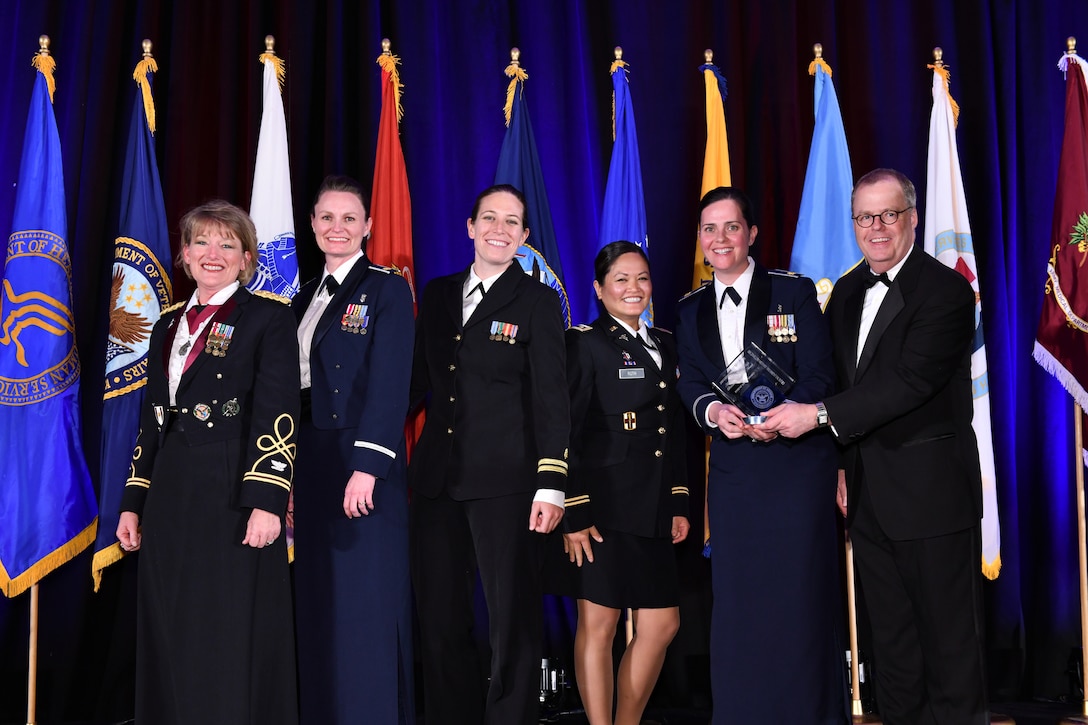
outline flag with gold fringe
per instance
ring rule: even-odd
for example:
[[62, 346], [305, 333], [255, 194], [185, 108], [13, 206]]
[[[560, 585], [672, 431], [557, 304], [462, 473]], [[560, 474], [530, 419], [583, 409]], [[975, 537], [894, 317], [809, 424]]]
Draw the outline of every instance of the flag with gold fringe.
[[1000, 570], [1000, 532], [996, 493], [996, 472], [994, 458], [987, 365], [981, 314], [981, 302], [976, 260], [959, 159], [956, 132], [959, 110], [949, 92], [949, 69], [940, 60], [928, 67], [933, 69], [933, 103], [930, 127], [924, 235], [925, 250], [947, 266], [954, 269], [967, 279], [975, 293], [976, 326], [971, 355], [971, 369], [974, 404], [973, 427], [977, 442], [982, 478], [983, 507], [982, 530], [982, 571], [987, 578], [996, 579]]
[[92, 565], [92, 575], [96, 592], [100, 586], [103, 570], [124, 556], [116, 537], [120, 502], [129, 473], [131, 456], [139, 430], [140, 409], [143, 403], [150, 333], [162, 310], [172, 301], [171, 260], [165, 208], [155, 153], [155, 109], [151, 89], [151, 76], [159, 69], [148, 47], [133, 73], [135, 87], [124, 166], [118, 232], [114, 242], [114, 256], [108, 310], [109, 329], [106, 349], [99, 499], [100, 518]]
[[[381, 69], [382, 106], [380, 113], [371, 205], [372, 226], [370, 239], [367, 245], [367, 257], [379, 264], [395, 267], [408, 282], [412, 292], [414, 311], [417, 304], [415, 283], [411, 203], [406, 167], [399, 131], [399, 123], [404, 114], [401, 99], [402, 88], [398, 68], [401, 58], [391, 53], [389, 41], [385, 39], [382, 44], [383, 51], [376, 61]], [[406, 452], [409, 458], [422, 430], [425, 414], [422, 408], [405, 421]]]
[[527, 200], [526, 225], [530, 230], [530, 236], [517, 252], [515, 258], [527, 274], [552, 287], [560, 295], [566, 326], [571, 322], [569, 302], [565, 289], [557, 242], [535, 140], [524, 97], [524, 83], [529, 77], [519, 62], [520, 52], [515, 48], [511, 53], [512, 60], [504, 72], [511, 79], [508, 85], [504, 110], [506, 118], [507, 130], [501, 147], [495, 179], [495, 184], [510, 184], [522, 191]]
[[263, 66], [263, 111], [258, 140], [250, 213], [257, 231], [258, 247], [258, 265], [255, 275], [247, 286], [251, 290], [264, 290], [290, 298], [299, 291], [299, 272], [296, 249], [286, 125], [281, 89], [285, 79], [285, 62], [275, 54], [273, 36], [266, 36], [266, 51], [258, 57]]
[[1047, 264], [1042, 311], [1034, 348], [1034, 359], [1060, 382], [1083, 410], [1088, 410], [1088, 292], [1088, 279], [1084, 272], [1088, 251], [1088, 85], [1088, 64], [1073, 51], [1061, 58], [1059, 66], [1066, 74], [1065, 127], [1060, 159], [1052, 227], [1051, 255]]
[[[613, 146], [601, 217], [600, 248], [614, 241], [629, 241], [639, 245], [648, 256], [648, 232], [639, 149], [632, 101], [628, 78], [628, 65], [622, 58], [622, 49], [616, 48], [616, 58], [610, 68], [613, 87]], [[652, 302], [641, 315], [644, 325], [653, 326]], [[598, 316], [596, 300], [590, 301], [588, 322]]]
[[4, 451], [0, 479], [0, 588], [7, 597], [16, 597], [94, 542], [98, 511], [80, 440], [79, 393], [80, 363], [75, 343], [65, 198], [60, 140], [52, 103], [55, 63], [43, 38], [41, 51], [32, 60], [36, 70], [16, 190], [11, 234], [8, 239], [0, 303], [0, 450]]
[[[705, 91], [705, 104], [707, 135], [700, 198], [714, 188], [731, 185], [731, 180], [727, 133], [724, 111], [724, 100], [727, 94], [726, 81], [713, 61], [713, 51], [707, 50], [705, 54], [706, 63], [699, 68], [704, 77]], [[696, 238], [693, 281], [692, 286], [697, 287], [712, 278], [712, 271], [704, 256]]]
[[808, 71], [814, 78], [814, 129], [789, 268], [814, 280], [820, 305], [824, 305], [837, 279], [858, 263], [860, 256], [854, 237], [851, 218], [852, 170], [843, 121], [832, 77], [832, 69], [822, 57], [822, 47], [818, 47], [818, 57], [810, 63]]

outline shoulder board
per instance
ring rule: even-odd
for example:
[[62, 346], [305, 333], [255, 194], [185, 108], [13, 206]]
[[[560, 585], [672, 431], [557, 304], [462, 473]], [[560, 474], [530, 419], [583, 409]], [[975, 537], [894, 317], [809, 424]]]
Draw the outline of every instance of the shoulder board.
[[187, 300], [188, 299], [176, 302], [161, 310], [160, 315], [170, 313], [182, 307], [187, 303]]
[[799, 278], [803, 276], [798, 273], [787, 270], [777, 269], [769, 269], [768, 272], [769, 274], [779, 276], [791, 278]]
[[591, 325], [585, 324], [581, 324], [574, 326], [570, 329], [576, 330], [580, 332], [587, 332], [593, 329]]
[[685, 300], [701, 292], [708, 287], [712, 286], [712, 281], [708, 280], [698, 287], [682, 296], [679, 301]]
[[256, 290], [251, 292], [252, 295], [268, 299], [287, 305], [291, 304], [291, 299], [285, 296], [281, 295], [265, 290]]
[[394, 267], [389, 267], [375, 264], [371, 264], [369, 269], [387, 274], [394, 274], [399, 276], [403, 276], [401, 272], [398, 268]]
[[669, 335], [673, 335], [672, 331], [658, 326], [654, 326], [652, 329], [658, 332], [664, 333]]

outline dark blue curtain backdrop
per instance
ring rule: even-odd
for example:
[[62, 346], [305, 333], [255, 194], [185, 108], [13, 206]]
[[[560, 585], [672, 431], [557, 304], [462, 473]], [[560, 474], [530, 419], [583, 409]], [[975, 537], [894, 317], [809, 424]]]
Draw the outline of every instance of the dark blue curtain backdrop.
[[[384, 36], [403, 60], [404, 106], [402, 137], [413, 201], [416, 267], [421, 282], [466, 266], [472, 255], [464, 224], [476, 192], [492, 182], [504, 129], [502, 113], [509, 49], [517, 45], [529, 76], [525, 93], [540, 151], [574, 316], [587, 309], [600, 212], [611, 146], [609, 65], [617, 43], [628, 61], [642, 157], [658, 323], [670, 328], [676, 301], [690, 286], [704, 141], [703, 50], [711, 47], [729, 87], [726, 109], [733, 177], [755, 200], [759, 230], [756, 252], [769, 267], [788, 263], [812, 130], [812, 43], [821, 42], [832, 67], [856, 174], [881, 165], [899, 168], [915, 180], [924, 201], [932, 48], [942, 45], [961, 112], [959, 144], [980, 272], [989, 362], [1003, 547], [1001, 577], [986, 587], [993, 696], [1004, 700], [1059, 696], [1067, 692], [1066, 659], [1080, 640], [1071, 399], [1030, 358], [1040, 308], [1064, 115], [1064, 79], [1056, 65], [1068, 35], [1082, 35], [1088, 53], [1088, 4], [1006, 0], [870, 0], [744, 1], [558, 0], [550, 3], [489, 0], [277, 0], [0, 0], [0, 230], [8, 234], [38, 35], [49, 34], [58, 68], [55, 107], [63, 145], [88, 463], [97, 473], [106, 301], [133, 70], [143, 37], [154, 42], [158, 156], [170, 224], [192, 205], [218, 195], [248, 208], [260, 116], [263, 37], [271, 32], [288, 67], [285, 92], [296, 221], [304, 279], [319, 270], [307, 216], [312, 193], [325, 173], [342, 172], [371, 183], [380, 96], [377, 56]], [[131, 712], [134, 561], [107, 570], [102, 592], [91, 594], [90, 557], [85, 554], [43, 581], [39, 713], [43, 721], [119, 717]], [[0, 722], [23, 718], [29, 596], [0, 601]], [[705, 618], [689, 610], [681, 640], [695, 656], [705, 635]], [[706, 574], [697, 559], [687, 571]]]

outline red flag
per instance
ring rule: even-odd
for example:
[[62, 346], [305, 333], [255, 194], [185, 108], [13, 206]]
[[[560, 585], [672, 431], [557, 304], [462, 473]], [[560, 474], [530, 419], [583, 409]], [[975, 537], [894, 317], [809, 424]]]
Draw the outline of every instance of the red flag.
[[373, 220], [372, 235], [367, 248], [367, 256], [376, 263], [397, 268], [412, 288], [414, 303], [416, 299], [412, 240], [411, 203], [406, 168], [399, 133], [399, 122], [403, 112], [400, 102], [401, 87], [397, 67], [401, 59], [385, 49], [376, 61], [382, 67], [382, 102], [376, 151], [371, 210]]
[[[414, 261], [412, 241], [411, 203], [406, 168], [399, 133], [399, 123], [403, 110], [400, 102], [401, 88], [397, 66], [401, 60], [390, 52], [387, 39], [383, 43], [383, 52], [376, 61], [382, 67], [382, 106], [380, 114], [371, 205], [372, 227], [366, 255], [374, 262], [396, 268], [408, 282], [413, 296], [413, 309], [418, 313], [418, 301], [414, 273]], [[422, 409], [405, 422], [406, 453], [409, 457], [422, 430], [425, 417]]]
[[1086, 62], [1075, 53], [1065, 55], [1060, 64], [1067, 73], [1066, 111], [1065, 130], [1060, 160], [1052, 230], [1051, 256], [1048, 263], [1043, 306], [1034, 352], [1035, 360], [1057, 378], [1083, 409], [1088, 409], [1088, 271], [1085, 265], [1088, 260], [1088, 90], [1085, 72]]

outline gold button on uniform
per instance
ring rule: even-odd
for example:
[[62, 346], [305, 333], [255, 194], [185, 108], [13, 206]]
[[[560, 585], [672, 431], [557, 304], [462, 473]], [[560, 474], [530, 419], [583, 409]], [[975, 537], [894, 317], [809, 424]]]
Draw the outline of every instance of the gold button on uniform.
[[658, 432], [659, 434], [663, 435], [666, 433], [666, 429], [663, 427], [659, 427]]
[[454, 336], [454, 341], [460, 341], [462, 338], [463, 337], [459, 334], [458, 334]]
[[447, 428], [447, 433], [449, 434], [453, 434], [453, 429], [451, 428]]
[[663, 411], [665, 410], [665, 406], [663, 405], [658, 405], [657, 408], [658, 411]]
[[449, 371], [455, 371], [456, 367], [455, 365], [451, 364], [448, 368]]
[[659, 388], [665, 389], [664, 388], [666, 387], [666, 383], [664, 381], [660, 381], [659, 384]]
[[660, 450], [655, 450], [654, 455], [659, 458], [663, 456], [663, 452]]

